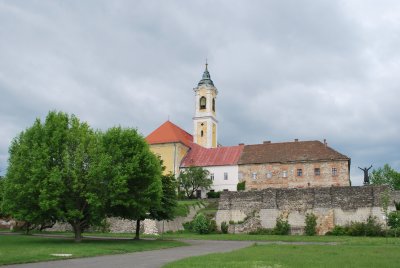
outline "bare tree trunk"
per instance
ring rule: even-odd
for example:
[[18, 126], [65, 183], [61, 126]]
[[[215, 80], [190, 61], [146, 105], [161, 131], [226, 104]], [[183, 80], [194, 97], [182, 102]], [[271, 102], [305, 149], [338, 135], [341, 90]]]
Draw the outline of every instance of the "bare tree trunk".
[[75, 236], [74, 241], [78, 243], [82, 241], [82, 231], [81, 227], [79, 223], [74, 223], [73, 226], [74, 234]]
[[137, 240], [141, 239], [139, 238], [140, 230], [140, 220], [139, 218], [136, 222], [136, 230], [134, 239]]

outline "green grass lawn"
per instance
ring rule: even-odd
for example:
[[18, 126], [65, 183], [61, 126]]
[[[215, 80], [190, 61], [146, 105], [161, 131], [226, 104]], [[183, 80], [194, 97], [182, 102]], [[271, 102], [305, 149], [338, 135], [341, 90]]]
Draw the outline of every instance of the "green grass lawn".
[[[272, 268], [295, 267], [297, 268], [320, 267], [334, 268], [339, 267], [343, 268], [348, 267], [399, 267], [400, 259], [400, 241], [391, 239], [386, 243], [386, 239], [360, 237], [355, 239], [351, 238], [347, 238], [347, 243], [344, 237], [338, 245], [279, 245], [275, 244], [265, 245], [256, 245], [229, 253], [213, 254], [185, 259], [165, 265], [164, 268], [195, 267], [215, 267], [219, 268], [226, 267], [233, 268], [237, 267]], [[328, 237], [324, 237], [328, 242]]]
[[[52, 238], [48, 238], [26, 235], [0, 235], [0, 265], [18, 263], [34, 262], [61, 259], [64, 258], [73, 258], [124, 253], [157, 249], [180, 246], [186, 245], [185, 243], [177, 241], [161, 240], [141, 240], [137, 241], [131, 240], [93, 240], [85, 239], [80, 243], [75, 243], [72, 239]], [[50, 256], [55, 253], [68, 254], [72, 254], [72, 257], [62, 257]]]

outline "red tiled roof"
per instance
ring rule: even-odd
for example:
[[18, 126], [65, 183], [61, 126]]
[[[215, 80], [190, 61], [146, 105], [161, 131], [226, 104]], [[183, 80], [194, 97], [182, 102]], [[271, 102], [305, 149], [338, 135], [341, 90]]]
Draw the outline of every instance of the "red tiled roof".
[[167, 121], [164, 123], [146, 137], [146, 141], [150, 144], [170, 143], [175, 142], [180, 142], [185, 145], [189, 147], [191, 146], [193, 140], [193, 136], [181, 128], [169, 121]]
[[318, 141], [299, 141], [297, 142], [269, 143], [252, 145], [246, 145], [243, 150], [243, 152], [238, 163], [241, 164], [250, 164], [273, 163], [283, 163], [299, 161], [337, 160], [351, 160], [348, 157], [338, 152]]
[[224, 147], [210, 148], [208, 149], [193, 143], [188, 153], [184, 158], [181, 163], [181, 167], [198, 166], [213, 166], [232, 165], [236, 165], [239, 159], [243, 149], [243, 146], [236, 146]]

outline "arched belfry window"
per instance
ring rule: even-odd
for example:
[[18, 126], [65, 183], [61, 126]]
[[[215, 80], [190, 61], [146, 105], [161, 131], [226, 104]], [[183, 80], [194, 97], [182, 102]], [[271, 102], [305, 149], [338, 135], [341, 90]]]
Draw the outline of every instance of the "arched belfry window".
[[200, 98], [200, 109], [206, 109], [206, 99], [204, 96]]
[[213, 98], [212, 101], [212, 109], [215, 113], [215, 98]]

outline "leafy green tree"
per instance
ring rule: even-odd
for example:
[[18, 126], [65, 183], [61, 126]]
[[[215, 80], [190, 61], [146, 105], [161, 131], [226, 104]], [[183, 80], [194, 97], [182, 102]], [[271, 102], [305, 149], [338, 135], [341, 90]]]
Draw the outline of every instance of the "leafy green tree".
[[10, 148], [9, 166], [6, 176], [3, 208], [16, 219], [27, 222], [27, 230], [34, 225], [52, 223], [58, 220], [70, 223], [74, 230], [75, 236], [75, 241], [79, 242], [82, 238], [81, 234], [88, 226], [98, 224], [105, 216], [104, 210], [106, 197], [103, 184], [105, 183], [105, 170], [108, 165], [107, 158], [102, 149], [100, 135], [96, 133], [85, 123], [81, 123], [77, 117], [60, 112], [51, 111], [47, 116], [44, 125], [37, 119], [33, 126], [20, 134], [13, 142]]
[[[106, 184], [107, 182], [106, 171], [109, 164], [109, 158], [104, 152], [101, 141], [101, 134], [95, 132], [85, 123], [80, 122], [78, 118], [74, 116], [69, 116], [63, 113], [52, 113], [46, 118], [45, 127], [48, 148], [50, 153], [50, 165], [51, 171], [48, 181], [56, 180], [61, 195], [58, 198], [60, 219], [71, 224], [75, 234], [75, 241], [79, 242], [82, 238], [82, 232], [92, 225], [99, 225], [105, 217], [106, 193]], [[51, 185], [46, 185], [43, 189], [52, 190]]]
[[127, 219], [136, 220], [136, 232], [135, 239], [139, 239], [140, 221], [149, 217], [151, 208], [159, 207], [162, 195], [161, 168], [160, 162], [156, 156], [149, 150], [149, 146], [141, 135], [139, 135], [135, 129], [123, 129], [120, 127], [115, 127], [108, 130], [103, 137], [103, 145], [107, 154], [111, 159], [111, 168], [109, 171], [108, 193], [109, 197], [108, 212], [110, 215], [122, 217]]
[[178, 205], [177, 200], [177, 195], [176, 190], [177, 186], [177, 182], [174, 175], [171, 173], [161, 176], [162, 186], [162, 195], [161, 202], [154, 207], [150, 208], [150, 218], [158, 220], [170, 220], [174, 219], [175, 215], [174, 215], [177, 205]]
[[2, 209], [4, 213], [11, 215], [14, 219], [25, 222], [26, 233], [40, 225], [47, 225], [55, 222], [58, 215], [58, 210], [49, 204], [46, 195], [50, 194], [54, 198], [52, 203], [58, 205], [57, 188], [53, 193], [42, 189], [42, 185], [47, 184], [45, 181], [49, 176], [47, 151], [44, 145], [44, 138], [45, 134], [44, 127], [38, 118], [31, 127], [27, 129], [14, 139], [9, 149], [9, 164], [4, 183], [3, 198]]
[[380, 185], [388, 185], [391, 189], [396, 190], [400, 190], [400, 172], [395, 171], [394, 169], [387, 164], [384, 165], [384, 166], [372, 171], [370, 179], [371, 183], [371, 184]]
[[187, 198], [194, 198], [194, 193], [199, 189], [203, 189], [205, 190], [210, 189], [211, 185], [212, 185], [212, 181], [209, 177], [209, 171], [201, 167], [189, 167], [181, 172], [178, 178], [180, 187], [184, 190], [185, 193]]

